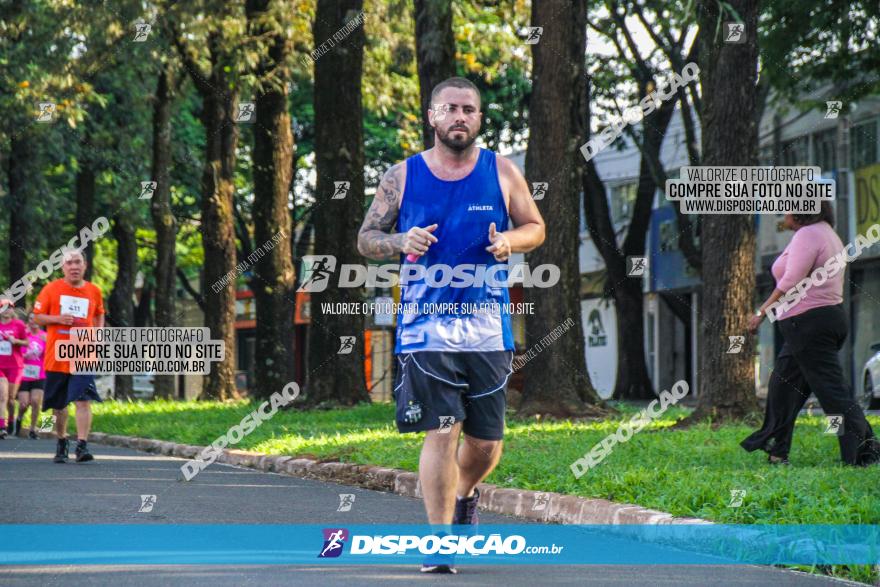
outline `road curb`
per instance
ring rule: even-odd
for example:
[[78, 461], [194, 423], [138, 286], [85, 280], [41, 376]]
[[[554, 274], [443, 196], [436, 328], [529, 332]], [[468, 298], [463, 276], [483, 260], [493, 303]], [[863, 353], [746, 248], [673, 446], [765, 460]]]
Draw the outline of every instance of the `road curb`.
[[[482, 482], [479, 486], [481, 494], [479, 506], [481, 510], [527, 519], [535, 522], [584, 525], [673, 524], [712, 524], [708, 521], [697, 518], [679, 518], [667, 513], [631, 504], [621, 504], [606, 500], [554, 493], [512, 488], [503, 488]], [[302, 478], [359, 486], [368, 489], [390, 492], [409, 497], [420, 498], [421, 492], [417, 474], [409, 471], [370, 465], [362, 465], [282, 455], [274, 455], [235, 449], [223, 449], [216, 462]], [[195, 458], [205, 447], [180, 444], [166, 441], [93, 432], [88, 439], [93, 442], [189, 459]], [[43, 433], [47, 437], [54, 437], [51, 433]]]

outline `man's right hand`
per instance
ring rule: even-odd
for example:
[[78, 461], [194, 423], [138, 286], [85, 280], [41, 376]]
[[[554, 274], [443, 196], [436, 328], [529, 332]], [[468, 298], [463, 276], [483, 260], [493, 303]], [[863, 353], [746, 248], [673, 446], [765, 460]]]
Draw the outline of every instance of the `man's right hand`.
[[56, 323], [64, 325], [71, 325], [74, 323], [75, 317], [71, 315], [63, 314], [56, 318]]
[[438, 242], [438, 240], [432, 233], [437, 229], [438, 225], [436, 223], [424, 228], [418, 227], [413, 227], [407, 231], [403, 244], [402, 251], [405, 254], [424, 255], [428, 250], [431, 244]]

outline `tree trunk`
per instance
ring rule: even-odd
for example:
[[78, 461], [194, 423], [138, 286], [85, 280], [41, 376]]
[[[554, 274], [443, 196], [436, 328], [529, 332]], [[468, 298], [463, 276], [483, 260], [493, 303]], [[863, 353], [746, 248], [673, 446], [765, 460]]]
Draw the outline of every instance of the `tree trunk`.
[[[645, 359], [642, 279], [628, 276], [627, 257], [644, 257], [646, 253], [646, 238], [650, 223], [652, 207], [660, 176], [665, 177], [662, 169], [658, 169], [661, 145], [675, 108], [675, 101], [669, 100], [645, 118], [643, 124], [644, 130], [641, 145], [640, 171], [635, 203], [623, 244], [619, 247], [610, 214], [604, 185], [599, 177], [592, 159], [586, 163], [586, 172], [583, 177], [585, 209], [588, 227], [593, 241], [604, 260], [606, 268], [606, 293], [614, 298], [618, 337], [618, 359], [616, 381], [613, 395], [614, 399], [652, 399], [655, 395]], [[643, 79], [640, 87], [645, 86]]]
[[[754, 380], [754, 338], [746, 334], [746, 326], [755, 302], [755, 233], [753, 215], [712, 215], [704, 217], [701, 232], [702, 266], [702, 338], [700, 342], [700, 392], [697, 408], [688, 421], [697, 421], [708, 418], [717, 421], [739, 418], [757, 410]], [[721, 35], [701, 34], [702, 130], [702, 166], [752, 166], [757, 164], [757, 121], [754, 116], [757, 105], [757, 75], [758, 49], [756, 32], [758, 9], [758, 0], [731, 0], [730, 5], [744, 21], [747, 40], [742, 44], [724, 44]], [[718, 21], [734, 20], [718, 13], [719, 4], [712, 0], [706, 0], [699, 5], [699, 25], [701, 30], [716, 31]], [[745, 343], [740, 353], [726, 353], [730, 345], [729, 336], [745, 336]]]
[[28, 168], [33, 156], [33, 151], [30, 138], [26, 132], [18, 135], [13, 135], [10, 141], [11, 148], [7, 162], [7, 173], [9, 189], [8, 203], [9, 211], [9, 228], [7, 248], [8, 254], [8, 271], [9, 283], [14, 283], [22, 277], [26, 270], [26, 256], [28, 249], [28, 239], [30, 232], [28, 206]]
[[423, 121], [423, 141], [425, 149], [432, 148], [434, 140], [434, 130], [429, 123], [427, 111], [430, 106], [431, 91], [438, 83], [455, 75], [455, 41], [452, 28], [452, 11], [451, 0], [415, 0], [415, 38], [417, 57], [417, 63], [420, 91], [421, 116]]
[[[169, 171], [171, 156], [171, 109], [173, 98], [171, 89], [173, 68], [170, 59], [158, 76], [153, 115], [152, 171], [151, 178], [157, 183], [150, 205], [151, 216], [156, 234], [156, 254], [155, 279], [156, 286], [155, 305], [155, 322], [158, 327], [175, 327], [176, 273], [176, 244], [177, 222], [171, 210]], [[155, 380], [155, 397], [174, 398], [174, 375], [156, 375]]]
[[144, 327], [154, 325], [151, 318], [150, 309], [153, 297], [153, 286], [150, 282], [146, 282], [142, 287], [140, 297], [134, 311], [134, 326], [139, 327]]
[[[95, 219], [94, 213], [95, 199], [95, 172], [89, 159], [83, 158], [80, 161], [80, 168], [76, 176], [76, 205], [75, 220], [76, 230], [80, 231], [85, 227], [90, 227]], [[91, 241], [83, 251], [87, 264], [84, 278], [90, 281], [92, 274], [92, 264], [94, 252], [94, 245]]]
[[284, 64], [290, 50], [281, 31], [267, 22], [270, 0], [249, 0], [247, 4], [248, 17], [254, 27], [253, 33], [264, 38], [269, 44], [266, 59], [259, 65], [258, 75], [265, 86], [256, 95], [256, 113], [259, 124], [254, 129], [253, 173], [254, 191], [253, 213], [255, 244], [252, 285], [256, 306], [256, 330], [255, 353], [261, 363], [256, 370], [254, 395], [267, 398], [293, 380], [294, 291], [294, 270], [291, 254], [292, 225], [288, 204], [293, 171], [292, 165], [294, 142], [287, 106], [287, 80], [289, 73]]
[[[578, 209], [579, 198], [575, 178], [581, 169], [575, 157], [581, 158], [578, 148], [585, 135], [584, 66], [586, 11], [586, 0], [533, 0], [531, 20], [534, 26], [544, 26], [543, 35], [538, 43], [531, 45], [533, 58], [533, 86], [530, 104], [530, 134], [526, 159], [526, 175], [531, 182], [549, 182], [547, 197], [537, 203], [548, 227], [546, 243], [528, 256], [529, 265], [554, 264], [559, 267], [561, 275], [558, 285], [547, 289], [526, 289], [527, 301], [534, 302], [535, 313], [526, 317], [527, 346], [531, 349], [553, 329], [571, 319], [576, 325], [550, 347], [541, 349], [524, 367], [525, 382], [519, 411], [521, 415], [548, 414], [556, 417], [591, 416], [607, 413], [590, 380], [586, 365], [580, 303], [580, 275], [577, 256], [579, 245], [578, 215], [571, 212]], [[552, 373], [552, 385], [547, 377]]]
[[[236, 279], [229, 279], [225, 286], [221, 281], [227, 274], [233, 275], [236, 264], [236, 249], [233, 206], [234, 186], [233, 182], [238, 138], [238, 129], [234, 117], [238, 109], [237, 91], [229, 88], [236, 87], [228, 72], [232, 66], [217, 33], [210, 33], [207, 42], [211, 66], [209, 74], [204, 76], [186, 52], [181, 52], [202, 99], [202, 121], [206, 136], [205, 161], [202, 176], [201, 230], [204, 253], [204, 282], [211, 291], [205, 310], [205, 324], [210, 330], [212, 339], [223, 341], [225, 349], [224, 360], [215, 362], [203, 388], [202, 397], [221, 401], [238, 396], [235, 386], [235, 358], [236, 354], [234, 325]], [[215, 293], [213, 285], [219, 287]]]
[[[117, 243], [117, 272], [112, 292], [108, 299], [108, 313], [107, 320], [109, 324], [115, 327], [130, 327], [134, 325], [134, 287], [137, 268], [137, 246], [134, 228], [122, 212], [113, 218], [112, 233]], [[115, 375], [115, 397], [120, 398], [129, 398], [133, 396], [132, 375]]]
[[[363, 51], [365, 38], [363, 26], [357, 26], [348, 36], [315, 62], [314, 75], [315, 145], [317, 180], [316, 190], [318, 202], [313, 212], [316, 254], [334, 254], [338, 264], [360, 264], [362, 259], [356, 247], [358, 230], [364, 215], [364, 161], [361, 90]], [[350, 405], [369, 400], [365, 379], [364, 358], [364, 315], [324, 315], [321, 304], [363, 302], [363, 289], [337, 288], [331, 283], [324, 292], [311, 293], [311, 320], [308, 345], [309, 370], [305, 395], [307, 405], [331, 404]], [[316, 41], [329, 38], [362, 10], [363, 0], [326, 0], [318, 3], [313, 30]], [[355, 338], [354, 350], [346, 354], [337, 354], [341, 347], [340, 336]], [[350, 182], [346, 197], [332, 200], [337, 181]]]

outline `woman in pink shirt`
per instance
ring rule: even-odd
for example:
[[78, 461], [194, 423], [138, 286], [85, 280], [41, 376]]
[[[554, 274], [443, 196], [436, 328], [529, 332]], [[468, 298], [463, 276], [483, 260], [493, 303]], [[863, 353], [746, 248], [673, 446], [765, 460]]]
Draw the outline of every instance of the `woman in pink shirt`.
[[20, 385], [18, 396], [19, 412], [15, 428], [19, 431], [28, 407], [32, 408], [31, 413], [29, 432], [29, 439], [37, 439], [36, 427], [38, 418], [40, 413], [45, 383], [44, 358], [46, 343], [46, 333], [40, 329], [34, 320], [33, 314], [29, 314], [27, 326], [28, 330], [27, 336], [28, 342], [23, 354], [24, 363], [22, 381]]
[[848, 335], [848, 319], [842, 305], [846, 255], [843, 244], [833, 229], [834, 219], [830, 203], [824, 200], [819, 214], [785, 215], [785, 227], [796, 232], [789, 244], [773, 264], [771, 269], [777, 287], [749, 322], [749, 330], [754, 334], [767, 313], [778, 322], [784, 341], [770, 377], [765, 417], [762, 428], [740, 443], [749, 452], [760, 449], [768, 453], [770, 464], [787, 464], [796, 419], [811, 393], [815, 394], [832, 427], [837, 430], [842, 459], [845, 464], [864, 466], [880, 461], [880, 445], [845, 379], [837, 354]]
[[[0, 299], [0, 439], [6, 438], [8, 432], [13, 432], [14, 422], [14, 400], [22, 376], [23, 360], [22, 347], [27, 344], [26, 335], [26, 328], [23, 322], [17, 318], [14, 307], [11, 301], [7, 299]], [[9, 412], [9, 425], [6, 421], [7, 408]]]

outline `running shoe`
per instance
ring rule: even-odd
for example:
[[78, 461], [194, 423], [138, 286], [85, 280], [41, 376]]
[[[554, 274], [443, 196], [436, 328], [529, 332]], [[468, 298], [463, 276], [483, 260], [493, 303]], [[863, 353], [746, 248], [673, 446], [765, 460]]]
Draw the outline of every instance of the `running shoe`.
[[7, 435], [5, 428], [0, 428], [0, 439], [6, 439]]
[[15, 434], [15, 421], [11, 418], [7, 423], [6, 428], [6, 432], [10, 435], [14, 436]]
[[480, 495], [479, 489], [475, 488], [474, 493], [471, 497], [463, 498], [456, 498], [455, 508], [452, 525], [478, 525], [479, 521], [478, 510], [478, 503]]
[[769, 454], [768, 458], [768, 462], [770, 465], [777, 466], [777, 465], [786, 466], [791, 465], [787, 457], [777, 457]]
[[456, 574], [459, 572], [450, 564], [439, 564], [426, 561], [421, 568], [421, 573], [446, 574]]
[[77, 445], [75, 451], [76, 458], [76, 462], [85, 462], [94, 460], [93, 455], [89, 451], [87, 447], [87, 442], [84, 440], [78, 440]]
[[38, 439], [38, 436], [35, 431], [31, 430], [28, 435], [29, 439], [34, 440]]
[[69, 455], [69, 442], [66, 438], [64, 439], [58, 439], [56, 447], [56, 453], [53, 462], [61, 464], [66, 463]]

